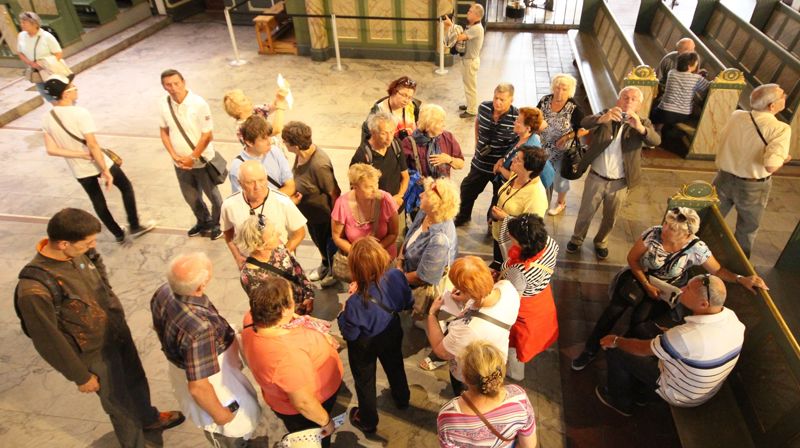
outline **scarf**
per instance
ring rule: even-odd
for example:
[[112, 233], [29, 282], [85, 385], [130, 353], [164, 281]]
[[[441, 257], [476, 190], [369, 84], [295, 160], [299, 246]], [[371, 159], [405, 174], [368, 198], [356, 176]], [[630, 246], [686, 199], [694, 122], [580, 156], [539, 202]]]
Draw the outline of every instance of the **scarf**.
[[[439, 136], [431, 137], [428, 134], [417, 129], [414, 132], [412, 136], [415, 140], [418, 146], [422, 146], [426, 147], [426, 157], [422, 160], [420, 162], [425, 164], [425, 166], [428, 176], [436, 179], [444, 176], [438, 169], [430, 164], [430, 157], [442, 153], [439, 143]], [[424, 173], [420, 173], [421, 177]]]
[[331, 325], [331, 323], [323, 320], [317, 319], [307, 315], [303, 315], [293, 319], [289, 323], [279, 326], [283, 329], [291, 329], [301, 327], [321, 333], [330, 345], [335, 349], [339, 349], [339, 343], [329, 334]]

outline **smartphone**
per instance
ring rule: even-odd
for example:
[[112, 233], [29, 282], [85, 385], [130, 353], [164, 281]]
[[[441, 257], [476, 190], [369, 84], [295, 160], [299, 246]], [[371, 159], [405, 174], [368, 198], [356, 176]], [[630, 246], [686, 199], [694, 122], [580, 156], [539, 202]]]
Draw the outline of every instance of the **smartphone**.
[[239, 405], [238, 401], [235, 400], [230, 403], [226, 405], [227, 409], [231, 412], [234, 413], [239, 409]]

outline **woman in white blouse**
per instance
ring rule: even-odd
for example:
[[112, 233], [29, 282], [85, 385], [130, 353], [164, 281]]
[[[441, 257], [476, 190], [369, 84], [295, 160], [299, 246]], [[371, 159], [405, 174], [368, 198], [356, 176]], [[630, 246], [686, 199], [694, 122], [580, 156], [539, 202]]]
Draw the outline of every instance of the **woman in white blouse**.
[[[19, 33], [17, 42], [18, 48], [18, 56], [31, 70], [36, 71], [43, 69], [43, 59], [49, 57], [53, 57], [57, 60], [61, 60], [63, 56], [62, 48], [56, 38], [51, 34], [41, 28], [41, 19], [36, 13], [27, 11], [20, 14], [19, 19], [20, 26], [23, 31]], [[44, 88], [45, 78], [35, 84], [41, 96], [49, 102], [53, 102], [54, 98], [49, 95]]]

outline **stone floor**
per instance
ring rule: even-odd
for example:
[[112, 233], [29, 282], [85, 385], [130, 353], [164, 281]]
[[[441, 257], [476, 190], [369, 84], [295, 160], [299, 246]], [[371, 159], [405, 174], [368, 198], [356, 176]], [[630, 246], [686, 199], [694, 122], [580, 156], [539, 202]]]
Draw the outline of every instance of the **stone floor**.
[[[183, 71], [189, 88], [209, 100], [215, 124], [215, 146], [230, 160], [239, 150], [232, 121], [223, 111], [221, 100], [226, 89], [240, 87], [256, 101], [268, 101], [274, 93], [276, 76], [281, 72], [292, 84], [296, 105], [287, 118], [307, 121], [314, 130], [314, 141], [331, 155], [340, 185], [346, 189], [346, 167], [358, 140], [360, 125], [373, 101], [384, 94], [387, 82], [405, 74], [418, 81], [418, 98], [443, 105], [448, 112], [447, 126], [462, 143], [468, 158], [472, 156], [473, 123], [457, 118], [457, 107], [463, 100], [458, 66], [442, 77], [435, 75], [431, 63], [355, 60], [345, 60], [346, 71], [336, 72], [334, 61], [316, 63], [294, 55], [258, 56], [250, 27], [236, 27], [239, 49], [249, 64], [237, 68], [227, 64], [233, 55], [224, 25], [216, 20], [196, 19], [189, 23], [174, 24], [77, 76], [81, 105], [93, 112], [101, 144], [116, 149], [125, 160], [124, 169], [136, 187], [141, 216], [160, 220], [159, 228], [128, 247], [116, 246], [107, 232], [100, 237], [99, 249], [107, 260], [112, 282], [123, 303], [151, 385], [153, 402], [163, 409], [176, 407], [166, 374], [167, 365], [150, 324], [149, 297], [163, 280], [166, 263], [175, 254], [198, 249], [207, 252], [215, 264], [215, 277], [207, 293], [230, 322], [239, 323], [247, 306], [232, 260], [223, 243], [184, 237], [194, 218], [180, 196], [170, 162], [158, 137], [157, 103], [164, 98], [158, 74], [167, 67]], [[668, 416], [657, 409], [627, 421], [613, 420], [588, 391], [593, 375], [572, 376], [565, 368], [597, 314], [603, 297], [603, 286], [624, 261], [629, 246], [646, 227], [659, 222], [668, 197], [683, 184], [696, 179], [711, 180], [711, 166], [678, 163], [645, 170], [646, 185], [632, 194], [611, 237], [611, 258], [598, 264], [589, 248], [574, 256], [563, 253], [577, 213], [583, 181], [573, 182], [565, 214], [545, 221], [561, 247], [556, 285], [563, 332], [558, 345], [529, 364], [523, 383], [535, 407], [542, 446], [636, 446], [643, 436], [617, 428], [656, 428], [655, 446], [673, 446], [677, 443]], [[0, 444], [4, 446], [116, 447], [110, 424], [94, 397], [81, 394], [37, 356], [29, 340], [20, 331], [17, 318], [9, 311], [0, 315]], [[91, 208], [90, 203], [62, 160], [46, 156], [39, 126], [49, 107], [43, 106], [0, 129], [0, 161], [10, 168], [0, 181], [0, 245], [0, 282], [2, 309], [9, 310], [16, 274], [32, 255], [35, 243], [44, 235], [46, 219], [64, 206]], [[412, 396], [412, 408], [396, 412], [389, 403], [384, 374], [379, 373], [381, 424], [377, 436], [368, 439], [347, 424], [336, 433], [334, 446], [436, 446], [435, 416], [441, 404], [450, 398], [446, 371], [422, 372], [415, 364], [425, 354], [423, 333], [407, 326], [404, 351]], [[574, 72], [565, 34], [488, 33], [479, 78], [479, 98], [490, 99], [494, 84], [507, 80], [517, 85], [516, 106], [533, 105], [549, 90], [549, 77], [561, 71]], [[772, 266], [796, 222], [800, 205], [800, 181], [776, 175], [773, 194], [753, 258], [755, 265]], [[490, 247], [481, 224], [458, 230], [461, 253], [489, 254]], [[188, 423], [164, 433], [165, 446], [205, 446], [201, 432]], [[315, 315], [332, 320], [345, 294], [320, 290]], [[275, 443], [285, 430], [266, 409], [258, 433], [260, 446]], [[308, 240], [297, 251], [303, 266], [313, 269], [320, 259]], [[118, 192], [108, 194], [114, 216], [124, 217]], [[474, 214], [476, 224], [488, 205], [488, 192], [477, 201]], [[353, 395], [345, 391], [339, 398], [339, 409], [356, 404]], [[346, 389], [352, 390], [352, 376], [345, 376]], [[467, 170], [453, 174], [459, 183]]]

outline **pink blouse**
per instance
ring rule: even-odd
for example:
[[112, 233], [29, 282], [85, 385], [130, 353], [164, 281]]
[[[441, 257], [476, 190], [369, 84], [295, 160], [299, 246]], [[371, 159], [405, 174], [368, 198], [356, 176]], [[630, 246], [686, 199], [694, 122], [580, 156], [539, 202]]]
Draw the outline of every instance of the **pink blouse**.
[[[335, 204], [331, 215], [332, 219], [344, 225], [345, 237], [349, 242], [353, 243], [359, 239], [372, 233], [373, 222], [364, 223], [359, 225], [349, 204], [350, 195], [356, 194], [352, 191], [349, 191], [338, 198]], [[377, 223], [377, 231], [375, 235], [379, 240], [388, 235], [388, 227], [389, 221], [392, 217], [397, 215], [397, 205], [392, 196], [387, 192], [380, 190], [381, 196], [381, 207]], [[393, 243], [387, 250], [392, 258], [397, 257], [397, 247]], [[371, 210], [367, 216], [372, 214]]]

